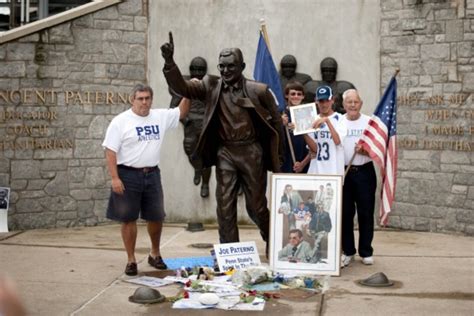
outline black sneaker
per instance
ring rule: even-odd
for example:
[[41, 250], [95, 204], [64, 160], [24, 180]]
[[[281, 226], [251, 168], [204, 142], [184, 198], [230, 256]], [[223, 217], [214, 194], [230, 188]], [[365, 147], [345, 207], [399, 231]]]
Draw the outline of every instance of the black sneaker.
[[156, 269], [165, 270], [167, 269], [167, 265], [164, 262], [161, 256], [158, 256], [154, 258], [149, 255], [148, 259], [148, 263], [152, 266], [156, 268]]
[[137, 263], [133, 262], [127, 264], [125, 270], [125, 274], [129, 276], [136, 276], [138, 274]]

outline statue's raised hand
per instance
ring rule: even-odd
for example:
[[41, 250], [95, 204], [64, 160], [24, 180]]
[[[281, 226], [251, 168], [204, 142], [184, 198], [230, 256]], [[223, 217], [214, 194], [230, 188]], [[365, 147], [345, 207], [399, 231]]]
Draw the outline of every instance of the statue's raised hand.
[[169, 42], [166, 43], [161, 46], [161, 50], [163, 58], [164, 58], [166, 63], [172, 63], [173, 61], [174, 45], [172, 33], [170, 30], [169, 35]]

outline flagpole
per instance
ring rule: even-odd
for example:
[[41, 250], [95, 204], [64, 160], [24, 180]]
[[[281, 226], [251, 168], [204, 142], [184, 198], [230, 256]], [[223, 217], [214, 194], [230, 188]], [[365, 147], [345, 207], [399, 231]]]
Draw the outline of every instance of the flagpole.
[[295, 164], [296, 160], [294, 151], [292, 142], [290, 133], [288, 127], [289, 126], [285, 126], [285, 129], [289, 145], [291, 156], [293, 161], [293, 165]]
[[266, 28], [266, 26], [265, 19], [261, 18], [260, 21], [260, 27], [262, 34], [263, 37], [265, 41], [269, 52], [271, 52], [271, 50], [268, 35]]
[[[349, 165], [348, 163], [346, 170], [345, 168], [344, 177], [345, 178], [350, 168], [357, 153], [356, 152], [354, 148], [354, 152], [349, 162]], [[393, 76], [394, 78], [399, 74], [400, 70], [400, 68], [396, 68]]]
[[355, 159], [356, 154], [357, 154], [355, 149], [354, 148], [354, 152], [345, 170], [344, 174], [344, 178], [345, 178], [352, 164], [354, 159]]

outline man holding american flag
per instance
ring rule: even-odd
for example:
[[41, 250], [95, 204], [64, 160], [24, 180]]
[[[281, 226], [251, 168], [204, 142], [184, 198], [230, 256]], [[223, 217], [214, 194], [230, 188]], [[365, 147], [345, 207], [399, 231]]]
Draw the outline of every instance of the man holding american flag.
[[[398, 155], [397, 144], [396, 129], [397, 121], [396, 116], [397, 108], [396, 101], [397, 79], [398, 69], [386, 89], [376, 109], [356, 146], [356, 151], [348, 164], [346, 171], [346, 175], [350, 170], [351, 166], [356, 156], [357, 152], [366, 153], [380, 168], [382, 179], [382, 184], [380, 210], [379, 212], [381, 225], [386, 225], [394, 198], [396, 185], [396, 176]], [[364, 263], [369, 264], [373, 264], [373, 259], [370, 255], [369, 259], [365, 259]], [[342, 263], [350, 263], [352, 259], [343, 257]], [[364, 256], [359, 248], [359, 252], [364, 259]], [[344, 249], [344, 235], [343, 237], [343, 251]], [[350, 248], [346, 254], [350, 254]], [[344, 195], [347, 192], [345, 188]]]
[[358, 252], [364, 264], [369, 265], [374, 264], [372, 243], [374, 232], [374, 218], [375, 196], [376, 188], [377, 184], [376, 175], [373, 163], [366, 150], [358, 143], [362, 135], [368, 124], [370, 117], [360, 112], [363, 103], [357, 90], [353, 89], [348, 89], [343, 94], [343, 105], [346, 112], [344, 116], [345, 124], [347, 128], [347, 134], [344, 140], [344, 158], [346, 169], [346, 174], [344, 179], [343, 192], [342, 238], [342, 246], [343, 254], [341, 260], [341, 266], [348, 266], [353, 260], [356, 252], [353, 228], [354, 217], [357, 211], [359, 234]]

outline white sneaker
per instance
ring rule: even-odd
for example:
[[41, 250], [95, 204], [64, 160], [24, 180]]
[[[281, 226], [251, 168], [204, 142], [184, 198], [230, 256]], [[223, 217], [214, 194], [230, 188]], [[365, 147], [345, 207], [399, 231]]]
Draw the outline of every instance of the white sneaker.
[[346, 267], [354, 260], [354, 256], [348, 256], [344, 254], [341, 257], [341, 266], [342, 268]]
[[362, 258], [362, 260], [363, 264], [368, 265], [373, 265], [374, 263], [374, 259], [371, 255], [370, 257], [366, 257]]

